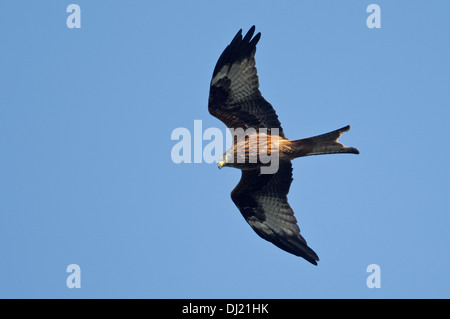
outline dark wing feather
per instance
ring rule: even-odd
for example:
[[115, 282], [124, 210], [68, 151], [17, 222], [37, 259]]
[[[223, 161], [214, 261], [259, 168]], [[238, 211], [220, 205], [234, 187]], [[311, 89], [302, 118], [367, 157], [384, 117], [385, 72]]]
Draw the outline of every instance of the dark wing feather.
[[271, 105], [262, 96], [259, 90], [259, 84], [255, 62], [256, 45], [261, 37], [260, 32], [253, 37], [255, 29], [254, 25], [242, 39], [242, 29], [237, 34], [221, 55], [214, 70], [211, 82], [208, 108], [210, 113], [222, 121], [230, 128], [253, 128], [257, 129], [262, 128], [267, 128], [269, 133], [271, 128], [278, 128], [280, 136], [284, 137], [284, 134], [275, 111]]
[[300, 235], [300, 231], [293, 211], [288, 202], [287, 197], [292, 180], [292, 166], [290, 162], [280, 164], [278, 172], [274, 174], [260, 174], [260, 169], [252, 170], [242, 170], [242, 176], [239, 183], [231, 194], [232, 199], [246, 220], [258, 235], [286, 251], [293, 254], [304, 258], [311, 263], [317, 265], [318, 257], [314, 251], [308, 247], [304, 238]]

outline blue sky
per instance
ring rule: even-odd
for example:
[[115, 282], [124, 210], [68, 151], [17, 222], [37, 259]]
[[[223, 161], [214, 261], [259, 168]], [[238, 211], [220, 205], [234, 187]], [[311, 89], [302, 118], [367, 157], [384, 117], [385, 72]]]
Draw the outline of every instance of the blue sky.
[[[450, 188], [448, 130], [450, 91], [449, 1], [400, 1], [283, 1], [275, 5], [272, 1], [194, 1], [45, 1], [1, 1], [0, 6], [0, 215], [0, 298], [449, 298]], [[225, 126], [207, 112], [210, 77], [219, 55], [240, 28], [246, 31], [254, 24], [262, 36], [255, 55], [262, 93], [277, 111], [287, 137], [294, 139], [316, 135], [350, 124], [353, 128], [340, 139], [345, 145], [357, 147], [362, 154], [317, 156], [294, 161], [294, 181], [288, 195], [304, 237], [321, 258], [318, 267], [280, 250], [257, 236], [244, 220], [228, 195], [241, 177], [238, 169], [217, 169], [217, 164], [174, 164], [171, 158], [171, 131], [181, 126], [193, 131], [194, 120], [202, 120], [203, 128], [218, 127], [225, 133]], [[73, 2], [81, 7], [81, 29], [67, 29], [67, 6]], [[366, 24], [368, 4], [377, 3], [381, 9], [381, 29], [369, 29]], [[381, 288], [368, 289], [366, 266], [377, 263], [381, 269]], [[73, 263], [81, 267], [81, 288], [68, 289], [66, 267]]]

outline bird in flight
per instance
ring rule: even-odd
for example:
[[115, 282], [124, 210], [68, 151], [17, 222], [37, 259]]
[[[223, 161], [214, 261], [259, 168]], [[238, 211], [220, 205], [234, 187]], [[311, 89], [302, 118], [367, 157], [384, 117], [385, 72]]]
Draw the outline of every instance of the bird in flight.
[[[246, 35], [242, 38], [242, 28], [236, 35], [220, 56], [213, 72], [210, 88], [208, 107], [210, 114], [222, 121], [232, 131], [233, 139], [232, 147], [222, 155], [218, 163], [219, 168], [226, 166], [241, 169], [242, 175], [238, 184], [231, 193], [231, 198], [247, 222], [259, 236], [285, 251], [305, 259], [316, 266], [319, 257], [308, 245], [300, 233], [296, 218], [287, 198], [292, 180], [292, 160], [298, 157], [323, 154], [344, 153], [360, 154], [356, 148], [344, 146], [337, 141], [341, 134], [349, 130], [350, 125], [322, 135], [296, 140], [290, 140], [286, 138], [275, 110], [261, 95], [255, 61], [256, 46], [261, 37], [261, 33], [254, 34], [256, 26], [252, 26]], [[270, 155], [276, 165], [275, 169], [269, 172], [262, 170], [273, 164], [263, 159], [262, 154]]]

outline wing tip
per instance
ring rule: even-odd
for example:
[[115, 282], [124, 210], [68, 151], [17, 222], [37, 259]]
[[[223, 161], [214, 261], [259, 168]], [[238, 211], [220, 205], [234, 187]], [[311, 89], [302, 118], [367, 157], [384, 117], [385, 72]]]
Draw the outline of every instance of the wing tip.
[[254, 24], [249, 30], [243, 38], [242, 35], [242, 28], [238, 31], [230, 43], [225, 49], [219, 58], [213, 73], [213, 78], [220, 70], [224, 66], [235, 62], [250, 56], [255, 53], [257, 43], [258, 43], [261, 37], [261, 33], [259, 32], [254, 36], [253, 36], [256, 28]]
[[308, 246], [306, 246], [306, 252], [304, 251], [303, 250], [299, 256], [300, 257], [304, 258], [307, 261], [316, 266], [318, 265], [318, 261], [320, 260], [316, 253]]
[[308, 257], [300, 256], [302, 257], [307, 261], [316, 266], [318, 266], [319, 257], [318, 259], [317, 255], [315, 255], [316, 258], [309, 257], [308, 255]]

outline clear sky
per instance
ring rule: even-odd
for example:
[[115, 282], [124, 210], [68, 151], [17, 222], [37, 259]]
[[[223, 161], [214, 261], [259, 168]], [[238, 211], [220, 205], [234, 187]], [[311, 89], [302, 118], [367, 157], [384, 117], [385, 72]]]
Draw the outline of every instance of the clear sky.
[[[450, 153], [449, 149], [450, 85], [449, 1], [251, 1], [0, 1], [0, 297], [41, 298], [407, 298], [450, 297], [450, 232]], [[229, 196], [241, 176], [239, 170], [228, 168], [219, 170], [216, 163], [176, 164], [171, 160], [172, 130], [183, 126], [193, 132], [194, 120], [201, 120], [203, 131], [212, 126], [226, 132], [225, 125], [207, 112], [210, 77], [219, 55], [241, 27], [245, 32], [254, 24], [262, 34], [255, 57], [263, 96], [274, 106], [288, 138], [310, 137], [351, 124], [352, 130], [341, 137], [343, 144], [359, 148], [361, 155], [330, 155], [295, 159], [294, 180], [288, 197], [304, 237], [321, 258], [318, 267], [287, 253], [258, 237], [244, 220]], [[81, 28], [68, 29], [66, 7], [73, 2], [81, 7]], [[366, 7], [373, 2], [381, 7], [381, 28], [368, 28]], [[81, 288], [68, 289], [66, 267], [76, 263], [81, 269]], [[379, 264], [381, 288], [366, 287], [369, 264]]]

